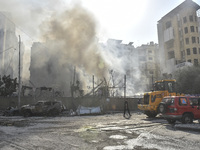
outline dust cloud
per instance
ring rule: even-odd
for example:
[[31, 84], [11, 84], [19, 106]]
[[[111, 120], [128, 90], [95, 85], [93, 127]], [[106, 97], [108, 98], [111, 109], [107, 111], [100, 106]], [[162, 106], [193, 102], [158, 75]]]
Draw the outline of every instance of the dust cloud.
[[[52, 86], [50, 83], [55, 84], [63, 84], [62, 88], [66, 91], [69, 91], [70, 83], [73, 79], [73, 68], [76, 67], [76, 79], [80, 80], [84, 89], [89, 83], [85, 83], [86, 78], [92, 78], [92, 74], [97, 78], [102, 78], [106, 76], [107, 66], [101, 54], [96, 35], [96, 28], [97, 24], [93, 16], [85, 9], [79, 4], [74, 4], [74, 6], [61, 13], [55, 13], [47, 20], [43, 21], [41, 26], [40, 26], [43, 43], [38, 47], [36, 42], [32, 48], [31, 61], [30, 73], [31, 71], [31, 79], [38, 83], [38, 86], [42, 84]], [[34, 75], [35, 69], [41, 75]], [[45, 80], [45, 82], [41, 80]]]

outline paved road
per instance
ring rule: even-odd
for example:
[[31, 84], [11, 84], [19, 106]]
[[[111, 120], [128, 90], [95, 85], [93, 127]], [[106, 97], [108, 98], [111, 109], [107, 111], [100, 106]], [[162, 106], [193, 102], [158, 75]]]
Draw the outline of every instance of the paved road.
[[[97, 116], [81, 116], [67, 117], [63, 116], [59, 117], [32, 117], [28, 118], [18, 117], [6, 117], [0, 116], [0, 149], [11, 150], [33, 150], [37, 149], [42, 150], [88, 150], [109, 150], [124, 149], [147, 150], [195, 150], [200, 148], [200, 140], [199, 136], [200, 132], [188, 130], [180, 130], [176, 128], [182, 124], [173, 125], [169, 125], [165, 120], [160, 117], [153, 119], [146, 118], [145, 115], [137, 113], [132, 113], [132, 117], [128, 120], [123, 118], [121, 114], [113, 114]], [[196, 122], [195, 125], [200, 126]]]

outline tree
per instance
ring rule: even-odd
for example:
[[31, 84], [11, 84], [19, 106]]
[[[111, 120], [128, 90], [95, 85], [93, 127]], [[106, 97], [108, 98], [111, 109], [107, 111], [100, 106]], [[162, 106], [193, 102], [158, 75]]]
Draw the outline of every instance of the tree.
[[174, 74], [174, 76], [177, 82], [177, 92], [181, 93], [190, 94], [200, 94], [200, 67], [198, 66], [191, 66], [193, 67], [188, 67], [183, 69], [177, 70]]

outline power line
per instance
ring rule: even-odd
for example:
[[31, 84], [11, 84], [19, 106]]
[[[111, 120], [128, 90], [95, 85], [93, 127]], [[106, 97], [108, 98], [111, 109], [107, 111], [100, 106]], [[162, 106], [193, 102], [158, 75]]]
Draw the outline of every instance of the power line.
[[11, 48], [8, 48], [5, 50], [1, 52], [0, 53], [1, 54], [13, 48], [15, 50], [17, 49], [13, 47], [9, 47]]
[[15, 28], [17, 28], [22, 31], [26, 36], [27, 34], [27, 38], [28, 37], [33, 41], [35, 40], [27, 33], [19, 26], [7, 16], [2, 12], [0, 11], [1, 14], [12, 23], [17, 27]]

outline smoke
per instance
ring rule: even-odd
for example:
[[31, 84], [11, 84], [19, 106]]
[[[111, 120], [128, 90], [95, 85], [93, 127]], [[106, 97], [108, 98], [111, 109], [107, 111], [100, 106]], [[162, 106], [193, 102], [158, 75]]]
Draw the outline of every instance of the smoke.
[[[41, 45], [36, 43], [32, 48], [31, 61], [31, 67], [30, 69], [32, 78], [33, 76], [37, 77], [37, 81], [35, 78], [35, 82], [39, 82], [41, 87], [41, 84], [52, 86], [52, 84], [63, 84], [62, 88], [66, 91], [69, 91], [70, 83], [73, 79], [73, 67], [76, 66], [76, 72], [79, 76], [75, 78], [81, 81], [82, 86], [86, 87], [88, 83], [87, 84], [84, 82], [89, 76], [91, 79], [93, 74], [96, 78], [102, 78], [106, 76], [107, 66], [104, 61], [101, 55], [101, 52], [98, 45], [98, 41], [96, 35], [96, 29], [97, 25], [95, 20], [93, 16], [85, 9], [79, 4], [75, 4], [63, 12], [55, 13], [48, 19], [42, 22], [40, 28], [41, 34], [41, 38], [45, 42]], [[34, 70], [40, 71], [39, 74], [41, 75], [34, 75]], [[45, 84], [41, 79], [45, 80]]]
[[47, 27], [45, 26], [46, 31], [43, 34], [43, 38], [49, 41], [54, 41], [56, 48], [56, 53], [58, 52], [60, 56], [60, 62], [67, 62], [84, 69], [88, 73], [96, 75], [97, 77], [101, 77], [105, 75], [105, 67], [106, 67], [102, 58], [99, 51], [97, 38], [96, 37], [96, 22], [93, 16], [77, 3], [74, 7], [66, 11], [61, 14], [57, 14], [51, 17], [50, 21], [44, 23]]
[[[98, 24], [93, 15], [89, 11], [82, 7], [81, 3], [75, 3], [71, 1], [67, 4], [60, 0], [54, 1], [56, 0], [45, 0], [41, 1], [37, 0], [10, 0], [8, 1], [0, 1], [0, 10], [11, 12], [12, 19], [28, 38], [28, 44], [31, 41], [42, 41], [42, 43], [29, 44], [31, 48], [31, 63], [28, 62], [29, 53], [25, 55], [25, 60], [24, 69], [29, 70], [29, 65], [30, 63], [30, 80], [37, 86], [58, 86], [69, 94], [70, 83], [73, 79], [74, 66], [76, 66], [76, 73], [77, 71], [76, 79], [82, 81], [83, 88], [86, 88], [92, 81], [92, 75], [99, 79], [103, 79], [105, 76], [109, 81], [108, 76], [109, 70], [114, 70], [115, 74], [113, 74], [117, 86], [117, 79], [120, 83], [120, 86], [123, 87], [123, 83], [124, 75], [127, 74], [127, 87], [131, 87], [126, 91], [131, 94], [137, 91], [133, 90], [134, 89], [139, 90], [137, 82], [139, 80], [140, 74], [138, 63], [136, 63], [138, 58], [134, 57], [134, 53], [125, 53], [127, 54], [121, 53], [127, 49], [123, 47], [116, 49], [116, 45], [111, 45], [107, 47], [107, 49], [100, 47], [97, 36], [98, 32]], [[22, 42], [24, 39], [25, 39], [22, 35]], [[27, 53], [27, 46], [25, 50]], [[27, 78], [28, 80], [28, 76], [26, 72]], [[23, 44], [27, 45], [27, 43]]]
[[112, 78], [110, 82], [110, 86], [113, 87], [121, 87], [115, 91], [114, 91], [116, 95], [118, 91], [118, 96], [123, 96], [124, 94], [124, 75], [126, 75], [126, 96], [132, 96], [136, 94], [137, 93], [142, 93], [146, 87], [146, 85], [142, 83], [146, 82], [141, 78], [141, 69], [139, 63], [138, 51], [137, 50], [133, 45], [129, 44], [125, 44], [121, 43], [122, 41], [123, 40], [119, 40], [109, 39], [106, 44], [102, 46], [102, 54], [105, 61], [108, 65], [110, 70], [110, 75]]

